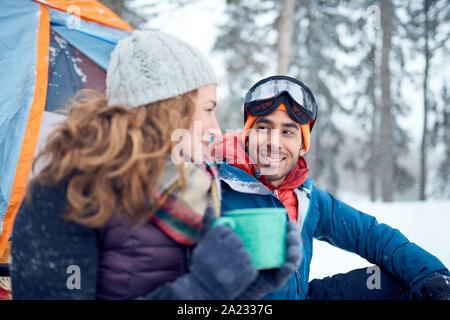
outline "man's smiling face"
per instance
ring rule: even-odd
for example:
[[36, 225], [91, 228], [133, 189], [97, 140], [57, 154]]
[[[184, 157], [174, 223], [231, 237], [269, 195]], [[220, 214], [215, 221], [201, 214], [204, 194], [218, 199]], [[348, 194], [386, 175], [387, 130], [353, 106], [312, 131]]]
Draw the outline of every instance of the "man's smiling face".
[[302, 134], [299, 124], [293, 121], [285, 111], [277, 110], [268, 115], [259, 117], [255, 122], [249, 134], [249, 154], [252, 160], [255, 161], [262, 175], [265, 175], [268, 180], [273, 186], [278, 187], [284, 180], [287, 174], [294, 169], [297, 164], [299, 157], [304, 153], [302, 150]]

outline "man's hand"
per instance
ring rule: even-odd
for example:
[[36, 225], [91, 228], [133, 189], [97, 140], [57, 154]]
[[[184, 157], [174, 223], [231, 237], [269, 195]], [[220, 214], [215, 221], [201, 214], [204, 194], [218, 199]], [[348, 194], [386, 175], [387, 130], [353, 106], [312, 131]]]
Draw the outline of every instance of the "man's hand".
[[450, 276], [446, 275], [438, 275], [432, 277], [425, 281], [425, 282], [421, 289], [422, 298], [426, 300], [450, 300]]

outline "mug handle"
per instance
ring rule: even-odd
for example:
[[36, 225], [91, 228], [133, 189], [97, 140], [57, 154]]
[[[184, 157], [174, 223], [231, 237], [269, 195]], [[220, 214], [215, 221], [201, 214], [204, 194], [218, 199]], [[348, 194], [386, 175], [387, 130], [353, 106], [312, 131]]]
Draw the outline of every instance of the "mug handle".
[[212, 227], [214, 227], [220, 225], [225, 225], [229, 227], [233, 230], [235, 229], [236, 225], [235, 221], [232, 218], [228, 217], [222, 217], [217, 219], [213, 222]]

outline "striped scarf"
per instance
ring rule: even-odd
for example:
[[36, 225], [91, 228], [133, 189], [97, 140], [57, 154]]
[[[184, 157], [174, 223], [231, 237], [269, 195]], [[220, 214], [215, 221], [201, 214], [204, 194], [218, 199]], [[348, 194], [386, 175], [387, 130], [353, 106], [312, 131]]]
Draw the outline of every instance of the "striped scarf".
[[157, 195], [158, 201], [151, 207], [153, 214], [152, 221], [162, 230], [175, 241], [184, 245], [195, 245], [198, 239], [203, 225], [203, 217], [207, 207], [211, 207], [215, 209], [217, 218], [220, 214], [220, 182], [215, 164], [209, 161], [199, 165], [189, 162], [184, 162], [184, 169], [186, 180], [186, 188], [184, 193], [182, 189], [182, 182], [179, 171], [175, 164], [170, 160], [168, 160], [164, 171], [158, 181], [157, 190]]

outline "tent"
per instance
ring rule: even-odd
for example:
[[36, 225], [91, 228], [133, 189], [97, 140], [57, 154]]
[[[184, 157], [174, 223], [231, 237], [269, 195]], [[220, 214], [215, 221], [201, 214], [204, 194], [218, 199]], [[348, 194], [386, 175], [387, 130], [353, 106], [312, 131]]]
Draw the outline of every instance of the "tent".
[[39, 146], [38, 141], [44, 141], [53, 124], [63, 119], [63, 115], [58, 114], [58, 110], [64, 108], [68, 98], [80, 89], [86, 88], [104, 90], [106, 73], [110, 53], [117, 41], [129, 34], [133, 30], [126, 22], [95, 0], [0, 0], [0, 190], [0, 256], [5, 260], [9, 253], [9, 242], [15, 216], [22, 201], [30, 177], [31, 165]]

